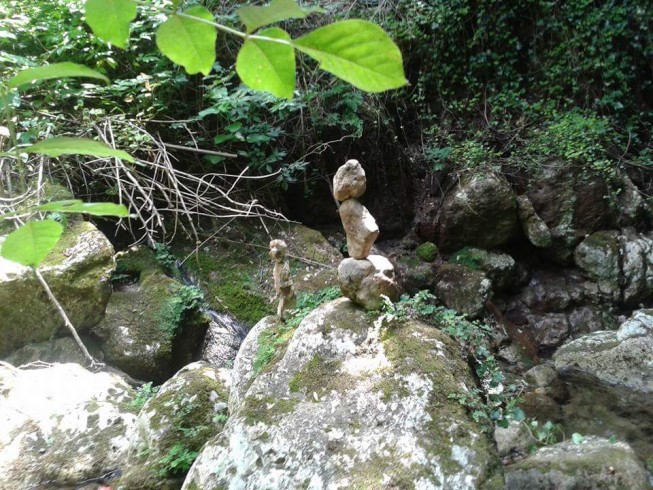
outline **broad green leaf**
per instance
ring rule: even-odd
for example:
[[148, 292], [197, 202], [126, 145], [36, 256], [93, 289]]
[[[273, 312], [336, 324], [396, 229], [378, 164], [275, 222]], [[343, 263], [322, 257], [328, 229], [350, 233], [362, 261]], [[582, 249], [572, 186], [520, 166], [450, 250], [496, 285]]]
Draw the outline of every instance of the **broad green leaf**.
[[54, 201], [38, 206], [35, 210], [42, 211], [46, 211], [64, 213], [85, 213], [97, 216], [105, 216], [128, 217], [129, 212], [126, 206], [108, 202], [98, 203], [87, 203], [80, 200], [65, 200], [63, 201]]
[[213, 26], [189, 17], [195, 17], [209, 21], [214, 21], [213, 16], [210, 11], [203, 7], [197, 6], [186, 10], [181, 14], [175, 14], [169, 17], [158, 29], [156, 33], [156, 44], [163, 54], [175, 63], [184, 67], [187, 73], [194, 74], [201, 72], [205, 75], [209, 74], [215, 61], [215, 44], [217, 36], [217, 29]]
[[42, 220], [40, 221], [29, 221], [21, 227], [8, 235], [3, 244], [0, 253], [3, 257], [26, 266], [37, 267], [54, 248], [59, 240], [63, 231], [63, 227], [60, 223], [50, 220]]
[[102, 74], [83, 65], [69, 62], [62, 62], [39, 67], [29, 68], [19, 73], [8, 81], [8, 88], [15, 88], [25, 84], [42, 80], [68, 78], [71, 77], [83, 77], [99, 79], [107, 83], [111, 80]]
[[[242, 81], [252, 89], [266, 91], [280, 98], [292, 98], [295, 85], [295, 56], [294, 49], [291, 45], [249, 38], [245, 42], [237, 55], [236, 70]], [[258, 35], [290, 41], [290, 36], [280, 28], [274, 27], [261, 31]]]
[[85, 11], [86, 21], [93, 31], [95, 35], [103, 40], [121, 48], [125, 49], [129, 39], [129, 31], [130, 23], [136, 18], [137, 12], [137, 4], [131, 0], [87, 0], [85, 6]]
[[573, 433], [571, 438], [573, 443], [576, 444], [580, 444], [584, 441], [584, 437], [581, 434], [577, 433]]
[[397, 46], [379, 26], [367, 21], [354, 19], [334, 23], [317, 29], [294, 41], [295, 47], [318, 61], [321, 68], [344, 80], [362, 90], [370, 92], [379, 92], [400, 87], [407, 83], [403, 70], [402, 56]]
[[250, 33], [261, 27], [285, 20], [292, 19], [304, 18], [313, 13], [321, 13], [325, 10], [315, 7], [306, 9], [299, 6], [295, 0], [273, 0], [268, 6], [245, 6], [238, 9], [237, 13], [243, 23], [246, 27], [247, 32]]
[[21, 149], [22, 152], [43, 154], [52, 157], [56, 157], [67, 154], [72, 154], [89, 155], [99, 157], [116, 157], [130, 162], [134, 162], [134, 158], [127, 153], [121, 150], [114, 149], [102, 143], [89, 139], [69, 137], [57, 137], [44, 140], [26, 148]]

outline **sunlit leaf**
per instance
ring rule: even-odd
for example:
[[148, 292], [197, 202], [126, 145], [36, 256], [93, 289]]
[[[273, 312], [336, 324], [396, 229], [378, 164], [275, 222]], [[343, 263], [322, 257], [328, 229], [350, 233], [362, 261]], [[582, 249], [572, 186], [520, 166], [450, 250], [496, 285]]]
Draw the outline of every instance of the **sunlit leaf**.
[[318, 61], [321, 68], [346, 81], [362, 90], [370, 92], [379, 92], [400, 87], [407, 83], [403, 70], [402, 56], [397, 46], [379, 26], [367, 21], [354, 19], [334, 23], [317, 29], [294, 41], [295, 47]]
[[175, 14], [169, 17], [158, 29], [156, 35], [156, 44], [163, 54], [175, 63], [184, 67], [187, 73], [194, 74], [201, 72], [205, 75], [209, 74], [215, 61], [215, 45], [217, 34], [215, 26], [193, 19], [193, 17], [213, 22], [213, 16], [210, 11], [203, 7], [197, 6], [186, 10], [181, 14]]
[[3, 243], [0, 251], [0, 255], [5, 258], [26, 266], [37, 267], [54, 248], [59, 240], [63, 231], [63, 227], [60, 223], [50, 220], [43, 220], [39, 221], [29, 221], [18, 229], [8, 235]]
[[243, 23], [246, 27], [247, 32], [252, 32], [261, 27], [285, 20], [304, 18], [313, 13], [320, 13], [325, 10], [316, 7], [308, 8], [302, 8], [293, 0], [273, 0], [268, 6], [254, 6], [250, 5], [239, 8], [237, 13]]
[[[242, 81], [251, 88], [257, 90], [267, 91], [280, 98], [292, 98], [295, 85], [295, 53], [291, 45], [256, 39], [247, 39], [238, 53], [236, 65], [236, 70]], [[290, 41], [290, 36], [280, 28], [273, 27], [261, 31], [258, 35]]]
[[131, 0], [87, 0], [85, 6], [85, 11], [86, 21], [96, 35], [103, 40], [123, 49], [126, 48], [129, 38], [129, 28], [131, 21], [135, 19], [137, 14], [137, 8], [136, 3]]
[[94, 70], [83, 65], [69, 62], [63, 62], [61, 63], [55, 63], [40, 67], [29, 68], [19, 73], [8, 81], [8, 88], [15, 88], [25, 84], [43, 80], [68, 78], [73, 77], [82, 77], [99, 79], [109, 84], [109, 79], [104, 75]]
[[99, 203], [89, 203], [78, 200], [65, 200], [63, 201], [54, 201], [41, 205], [36, 208], [39, 211], [46, 211], [64, 213], [85, 213], [97, 216], [106, 216], [125, 217], [129, 216], [129, 212], [126, 206], [114, 203], [107, 202]]
[[88, 139], [69, 137], [57, 137], [44, 140], [26, 148], [21, 149], [22, 152], [43, 154], [52, 157], [56, 157], [67, 154], [72, 154], [89, 155], [99, 157], [116, 157], [130, 162], [134, 162], [134, 158], [127, 153], [121, 150], [114, 149], [100, 142]]

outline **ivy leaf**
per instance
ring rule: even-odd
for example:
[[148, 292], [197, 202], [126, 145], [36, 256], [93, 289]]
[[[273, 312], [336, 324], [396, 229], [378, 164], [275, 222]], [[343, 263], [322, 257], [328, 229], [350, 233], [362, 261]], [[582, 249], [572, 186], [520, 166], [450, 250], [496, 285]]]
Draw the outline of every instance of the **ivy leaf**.
[[56, 212], [63, 213], [85, 213], [97, 216], [105, 216], [128, 217], [129, 212], [126, 206], [109, 202], [93, 203], [89, 203], [74, 199], [72, 200], [54, 201], [38, 206], [35, 210], [42, 211]]
[[[295, 86], [295, 54], [292, 45], [250, 38], [245, 41], [238, 54], [236, 64], [236, 70], [242, 81], [252, 89], [270, 92], [277, 97], [291, 99]], [[290, 36], [283, 30], [275, 26], [261, 31], [259, 35], [278, 39], [291, 40]]]
[[50, 220], [42, 220], [38, 221], [29, 221], [18, 229], [8, 235], [3, 244], [0, 253], [4, 258], [17, 262], [23, 265], [36, 268], [54, 248], [59, 240], [63, 231], [63, 227], [60, 223]]
[[379, 92], [400, 87], [408, 83], [404, 76], [402, 57], [398, 47], [380, 27], [368, 21], [354, 19], [337, 22], [317, 29], [294, 41], [295, 47], [318, 61], [321, 68], [344, 80], [362, 90], [369, 92]]
[[137, 12], [137, 4], [131, 0], [87, 0], [85, 6], [85, 15], [87, 24], [91, 27], [95, 35], [103, 40], [121, 48], [125, 49], [129, 39], [129, 27], [131, 22], [136, 18]]
[[133, 157], [127, 153], [121, 150], [114, 149], [102, 143], [89, 139], [69, 137], [57, 137], [44, 140], [21, 150], [22, 152], [43, 154], [52, 157], [56, 157], [67, 154], [74, 154], [89, 155], [99, 157], [116, 157], [131, 162], [135, 161]]
[[156, 33], [156, 44], [163, 54], [175, 63], [184, 67], [188, 74], [203, 73], [205, 76], [209, 74], [215, 61], [215, 44], [217, 36], [217, 31], [215, 27], [192, 18], [193, 17], [213, 22], [214, 18], [210, 11], [203, 7], [197, 6], [186, 10], [181, 14], [175, 14], [169, 17], [158, 29]]
[[261, 27], [285, 20], [304, 18], [313, 13], [323, 13], [323, 9], [316, 7], [306, 9], [299, 6], [295, 0], [273, 0], [268, 6], [245, 6], [238, 9], [237, 13], [243, 23], [246, 27], [247, 32], [250, 33]]
[[110, 81], [106, 76], [94, 70], [83, 65], [69, 62], [62, 62], [39, 67], [29, 68], [22, 71], [8, 81], [8, 88], [16, 88], [22, 85], [38, 81], [52, 79], [57, 79], [73, 77], [83, 77], [99, 79], [107, 83]]

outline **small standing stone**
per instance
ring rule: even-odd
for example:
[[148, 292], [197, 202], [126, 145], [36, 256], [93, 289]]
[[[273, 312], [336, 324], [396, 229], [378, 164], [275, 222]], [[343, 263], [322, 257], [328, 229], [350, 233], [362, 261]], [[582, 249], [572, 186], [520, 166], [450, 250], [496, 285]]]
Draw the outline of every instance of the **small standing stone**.
[[285, 314], [285, 310], [291, 308], [295, 305], [296, 298], [293, 289], [293, 283], [290, 274], [290, 267], [286, 259], [287, 245], [284, 240], [275, 239], [270, 242], [269, 246], [270, 250], [269, 252], [270, 256], [274, 262], [273, 274], [276, 297], [279, 301], [277, 309], [277, 314], [283, 321]]
[[373, 245], [379, 234], [379, 229], [374, 218], [365, 207], [357, 200], [352, 198], [345, 201], [341, 204], [339, 211], [342, 223], [346, 233], [348, 252], [350, 256], [355, 259], [365, 259], [370, 253]]
[[351, 198], [357, 198], [363, 195], [366, 189], [366, 178], [364, 170], [357, 160], [348, 160], [345, 164], [338, 169], [334, 178], [334, 196], [340, 203]]

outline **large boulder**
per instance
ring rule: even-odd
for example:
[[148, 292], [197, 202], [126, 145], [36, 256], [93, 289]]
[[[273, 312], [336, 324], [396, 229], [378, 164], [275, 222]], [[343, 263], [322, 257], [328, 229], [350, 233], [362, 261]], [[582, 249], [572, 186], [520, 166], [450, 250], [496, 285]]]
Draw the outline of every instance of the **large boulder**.
[[508, 182], [502, 177], [492, 174], [465, 174], [453, 190], [446, 194], [437, 216], [438, 228], [437, 245], [441, 251], [450, 252], [469, 246], [489, 249], [506, 243], [515, 233], [517, 225], [517, 209], [515, 196]]
[[122, 477], [111, 485], [118, 489], [159, 490], [163, 488], [179, 488], [192, 460], [207, 440], [221, 431], [227, 418], [227, 403], [230, 379], [230, 372], [224, 369], [216, 369], [203, 362], [196, 362], [186, 366], [160, 387], [157, 393], [145, 403], [130, 433], [129, 451]]
[[128, 282], [117, 285], [106, 310], [105, 318], [93, 328], [93, 333], [102, 340], [102, 349], [106, 361], [138, 379], [161, 382], [172, 376], [179, 368], [192, 361], [200, 349], [210, 318], [201, 311], [202, 294], [198, 289], [184, 284], [166, 275], [151, 250], [144, 247], [137, 247], [118, 257], [118, 273], [124, 276], [136, 278], [136, 282]]
[[601, 331], [583, 336], [560, 347], [553, 357], [556, 369], [560, 376], [570, 387], [571, 400], [563, 408], [571, 426], [577, 432], [609, 437], [613, 434], [628, 441], [643, 458], [650, 459], [653, 455], [653, 444], [647, 435], [653, 432], [653, 334], [653, 310], [641, 310], [636, 312], [615, 331]]
[[506, 468], [506, 490], [540, 490], [559, 489], [592, 490], [599, 488], [609, 490], [644, 490], [650, 488], [644, 468], [631, 447], [621, 442], [612, 443], [607, 439], [587, 437], [580, 444], [568, 441], [542, 448], [526, 459]]
[[[102, 319], [111, 294], [110, 278], [115, 266], [113, 248], [108, 239], [89, 222], [78, 221], [69, 225], [56, 247], [48, 256], [39, 269], [51, 289], [79, 333], [87, 331]], [[14, 350], [29, 343], [46, 341], [57, 334], [64, 326], [64, 322], [48, 297], [31, 269], [0, 257], [0, 357], [4, 357]]]
[[0, 434], [0, 487], [4, 490], [23, 490], [27, 488], [78, 488], [82, 481], [115, 475], [115, 470], [121, 467], [128, 448], [127, 432], [135, 421], [137, 409], [131, 404], [136, 393], [119, 375], [103, 372], [93, 373], [76, 364], [56, 364], [46, 368], [25, 370], [13, 368], [9, 365], [0, 366], [0, 419], [2, 423]]
[[206, 361], [214, 367], [231, 367], [246, 334], [245, 328], [230, 315], [223, 313], [219, 313], [211, 310], [206, 312], [210, 318], [210, 323], [208, 327], [202, 348], [201, 359]]
[[459, 346], [437, 329], [416, 321], [390, 326], [375, 345], [364, 344], [374, 323], [367, 313], [345, 298], [320, 306], [302, 321], [284, 353], [252, 379], [246, 391], [231, 407], [233, 411], [223, 432], [207, 443], [191, 469], [183, 487], [187, 490], [229, 488], [255, 489], [304, 488], [443, 488], [470, 489], [503, 487], [501, 468], [492, 443], [461, 405], [449, 396], [468, 392], [475, 384], [468, 365], [461, 356]]

